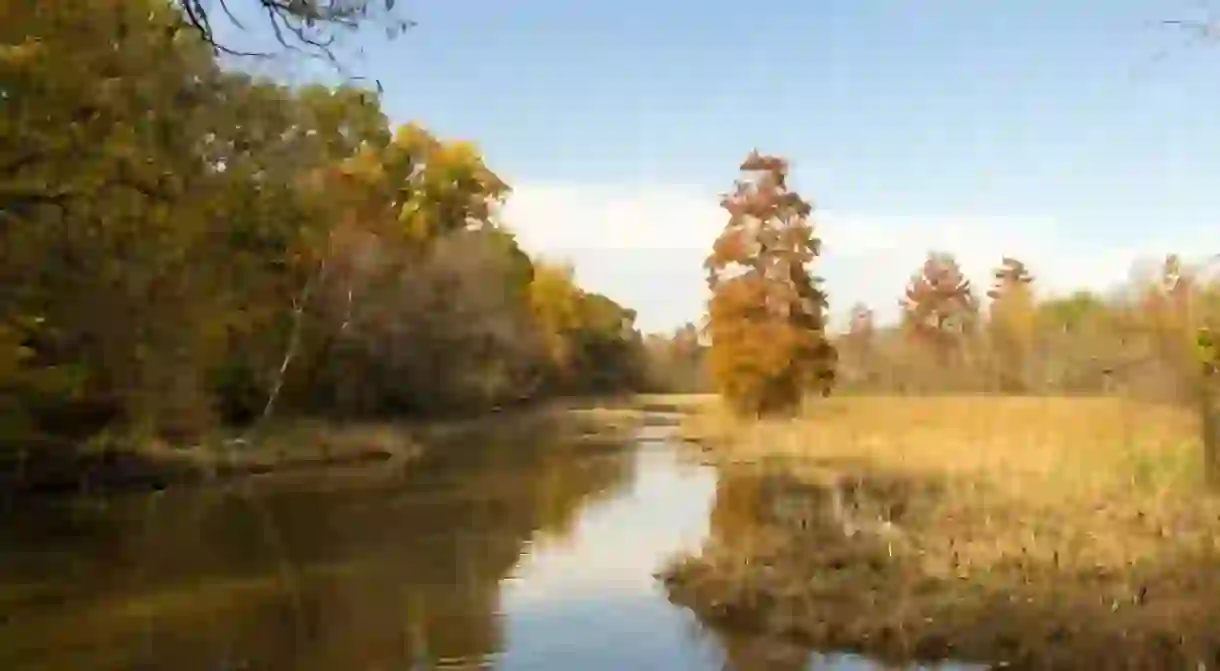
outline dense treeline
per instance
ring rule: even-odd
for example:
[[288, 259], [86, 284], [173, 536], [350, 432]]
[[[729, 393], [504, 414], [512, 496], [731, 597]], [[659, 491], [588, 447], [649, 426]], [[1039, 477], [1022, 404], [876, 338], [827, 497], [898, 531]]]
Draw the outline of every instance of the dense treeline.
[[[1064, 294], [1040, 293], [1035, 277], [1020, 259], [998, 259], [995, 284], [984, 293], [976, 290], [961, 274], [951, 254], [933, 251], [907, 287], [896, 288], [902, 307], [899, 323], [879, 323], [872, 308], [859, 303], [846, 310], [842, 328], [829, 337], [837, 352], [835, 393], [973, 393], [1090, 395], [1120, 393], [1152, 400], [1191, 401], [1206, 369], [1199, 361], [1216, 358], [1209, 341], [1220, 325], [1220, 284], [1206, 275], [1206, 266], [1186, 268], [1177, 256], [1169, 255], [1158, 272], [1133, 279], [1108, 292], [1081, 290]], [[646, 340], [654, 386], [671, 391], [704, 392], [714, 390], [707, 373], [708, 344], [699, 344], [699, 327], [689, 323], [669, 336], [649, 335]]]
[[938, 391], [1037, 394], [1128, 394], [1152, 400], [1194, 401], [1208, 371], [1203, 364], [1210, 355], [1201, 349], [1200, 335], [1220, 323], [1220, 285], [1207, 277], [1205, 265], [1190, 267], [1173, 254], [1166, 257], [1158, 272], [1145, 273], [1106, 293], [1081, 290], [1065, 295], [1040, 295], [1035, 278], [1022, 260], [1008, 257], [998, 259], [986, 304], [961, 272], [952, 255], [933, 251], [905, 289], [900, 324], [883, 327], [875, 325], [871, 309], [859, 304], [852, 309], [848, 331], [837, 339], [841, 353], [840, 370], [843, 390], [929, 393]]
[[224, 422], [245, 422], [273, 412], [304, 412], [351, 417], [472, 411], [557, 393], [605, 392], [634, 387], [642, 381], [643, 349], [632, 311], [577, 286], [570, 268], [529, 257], [496, 215], [510, 190], [468, 142], [440, 140], [419, 125], [391, 126], [373, 94], [353, 86], [290, 88], [220, 67], [212, 50], [167, 0], [86, 0], [68, 3], [5, 2], [0, 31], [0, 303], [0, 443], [74, 443], [103, 432], [140, 433], [182, 442]]
[[[721, 203], [730, 219], [707, 260], [711, 292], [702, 329], [690, 323], [669, 336], [650, 336], [647, 345], [652, 386], [671, 391], [718, 391], [747, 414], [792, 409], [797, 386], [805, 393], [825, 393], [832, 383], [837, 393], [886, 393], [1123, 394], [1158, 400], [1210, 404], [1218, 351], [1212, 335], [1220, 325], [1220, 282], [1208, 274], [1210, 262], [1188, 264], [1169, 254], [1159, 268], [1139, 273], [1110, 293], [1079, 291], [1065, 295], [1046, 295], [1022, 259], [998, 258], [992, 286], [980, 292], [964, 275], [951, 252], [931, 251], [905, 287], [894, 287], [901, 314], [897, 324], [878, 324], [869, 305], [851, 306], [845, 328], [824, 336], [829, 303], [812, 271], [821, 250], [808, 203], [785, 186], [789, 165], [784, 159], [752, 153], [740, 167], [747, 175]], [[779, 395], [766, 402], [759, 390]]]

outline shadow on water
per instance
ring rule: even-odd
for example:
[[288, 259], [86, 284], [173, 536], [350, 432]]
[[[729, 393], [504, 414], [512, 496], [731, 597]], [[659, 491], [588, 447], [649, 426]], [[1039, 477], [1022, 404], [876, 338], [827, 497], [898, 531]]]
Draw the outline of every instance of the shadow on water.
[[158, 494], [70, 500], [40, 499], [10, 512], [0, 534], [0, 669], [407, 669], [450, 668], [551, 669], [718, 669], [875, 668], [856, 658], [819, 656], [802, 649], [706, 629], [686, 610], [671, 605], [653, 574], [676, 551], [694, 549], [708, 532], [708, 513], [718, 483], [713, 469], [682, 458], [669, 441], [673, 417], [657, 416], [644, 423], [635, 441], [621, 446], [529, 435], [468, 436], [435, 449], [404, 471], [372, 467], [253, 479], [211, 488], [176, 488]]

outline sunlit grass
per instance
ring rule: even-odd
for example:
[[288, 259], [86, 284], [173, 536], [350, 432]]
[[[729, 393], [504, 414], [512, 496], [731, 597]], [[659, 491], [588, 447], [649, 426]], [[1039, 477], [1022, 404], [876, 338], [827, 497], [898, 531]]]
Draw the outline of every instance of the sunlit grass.
[[[900, 504], [902, 511], [884, 536], [878, 533], [847, 538], [836, 528], [814, 532], [777, 527], [750, 530], [751, 542], [736, 542], [747, 530], [720, 533], [699, 557], [690, 557], [668, 573], [684, 588], [720, 604], [772, 604], [751, 619], [765, 627], [795, 628], [820, 641], [820, 618], [838, 618], [837, 626], [858, 628], [837, 643], [911, 651], [920, 645], [951, 639], [985, 657], [996, 653], [994, 637], [1014, 637], [1030, 650], [1047, 648], [1051, 636], [1106, 648], [1104, 641], [1172, 632], [1173, 650], [1212, 645], [1200, 638], [1220, 612], [1200, 595], [1216, 587], [1220, 561], [1220, 502], [1203, 488], [1198, 421], [1188, 410], [1115, 398], [860, 397], [819, 401], [793, 420], [735, 420], [711, 403], [685, 420], [683, 435], [702, 444], [708, 457], [729, 467], [781, 475], [819, 491], [864, 482], [865, 505], [855, 513], [862, 516]], [[889, 627], [908, 628], [904, 642], [877, 640]]]
[[[1032, 397], [995, 398], [981, 397], [864, 397], [826, 400], [812, 405], [795, 420], [741, 421], [712, 406], [688, 419], [686, 430], [688, 437], [710, 439], [724, 447], [733, 459], [769, 456], [822, 458], [849, 457], [914, 474], [967, 475], [1018, 488], [1038, 480], [1038, 494], [1073, 495], [1139, 482], [1154, 486], [1192, 486], [1196, 475], [1165, 463], [1180, 465], [1183, 454], [1198, 455], [1197, 419], [1190, 413], [1172, 406], [1136, 403], [1125, 399]], [[1047, 491], [1045, 485], [1055, 483], [1055, 491]]]
[[[689, 418], [683, 433], [716, 446], [718, 457], [730, 461], [783, 460], [790, 472], [812, 474], [850, 462], [852, 471], [878, 471], [942, 484], [929, 525], [919, 530], [929, 546], [953, 536], [958, 557], [983, 570], [999, 561], [1013, 546], [1037, 553], [1041, 546], [1048, 558], [1062, 544], [1075, 550], [1059, 553], [1060, 564], [1074, 556], [1093, 565], [1098, 561], [1117, 566], [1164, 549], [1163, 536], [1188, 537], [1216, 527], [1217, 501], [1203, 493], [1197, 419], [1179, 408], [1118, 399], [941, 397], [937, 398], [871, 397], [829, 400], [812, 406], [795, 420], [743, 422], [711, 408]], [[966, 528], [979, 528], [978, 535], [954, 536]]]

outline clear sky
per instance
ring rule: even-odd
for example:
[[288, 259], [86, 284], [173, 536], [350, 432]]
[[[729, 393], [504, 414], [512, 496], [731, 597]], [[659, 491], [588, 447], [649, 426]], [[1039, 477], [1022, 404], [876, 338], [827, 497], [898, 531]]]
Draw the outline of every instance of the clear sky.
[[716, 208], [717, 195], [731, 187], [739, 161], [752, 147], [791, 158], [796, 186], [816, 203], [827, 254], [820, 264], [836, 315], [862, 299], [891, 317], [905, 281], [930, 247], [953, 252], [981, 285], [1003, 252], [1022, 255], [1048, 291], [1123, 281], [1137, 256], [1220, 251], [1216, 214], [1220, 188], [1220, 38], [1208, 46], [1159, 23], [1162, 19], [1207, 19], [1207, 4], [1183, 0], [774, 0], [767, 2], [678, 1], [416, 0], [405, 7], [420, 25], [395, 41], [370, 40], [358, 69], [383, 82], [385, 109], [395, 121], [419, 120], [441, 136], [476, 140], [490, 164], [516, 188], [505, 215], [529, 249], [571, 258], [583, 283], [639, 310], [642, 327], [659, 330], [699, 317], [704, 293], [700, 263], [725, 218]]

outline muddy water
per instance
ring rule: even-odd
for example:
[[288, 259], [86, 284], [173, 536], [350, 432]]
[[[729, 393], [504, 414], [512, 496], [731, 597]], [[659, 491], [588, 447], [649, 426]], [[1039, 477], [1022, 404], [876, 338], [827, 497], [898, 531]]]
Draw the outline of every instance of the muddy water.
[[0, 548], [0, 669], [201, 669], [411, 670], [420, 669], [727, 669], [880, 668], [852, 655], [826, 655], [704, 629], [688, 611], [670, 605], [653, 573], [673, 553], [696, 546], [706, 534], [716, 471], [683, 458], [663, 426], [649, 426], [626, 446], [555, 440], [536, 435], [484, 438], [434, 451], [407, 469], [333, 471], [289, 479], [255, 479], [222, 488], [197, 488], [118, 498], [29, 502], [4, 513]]

